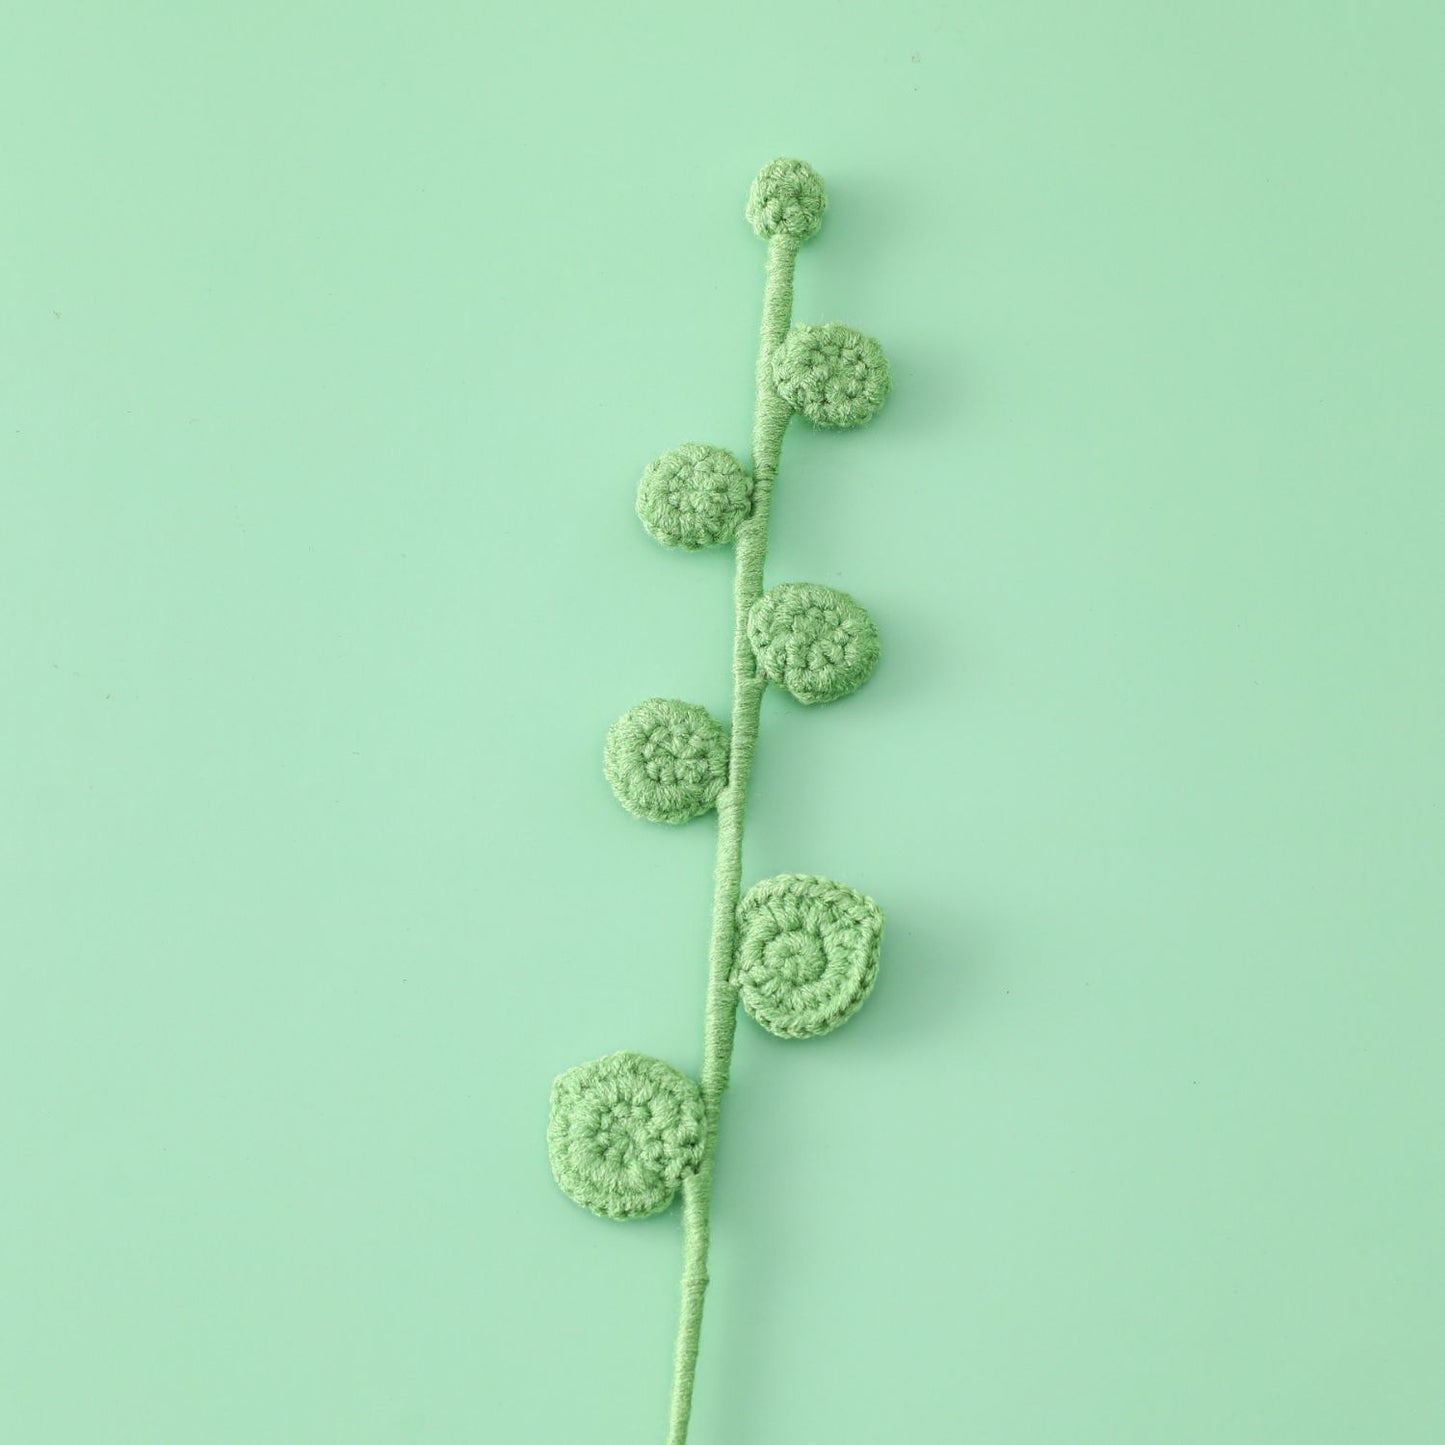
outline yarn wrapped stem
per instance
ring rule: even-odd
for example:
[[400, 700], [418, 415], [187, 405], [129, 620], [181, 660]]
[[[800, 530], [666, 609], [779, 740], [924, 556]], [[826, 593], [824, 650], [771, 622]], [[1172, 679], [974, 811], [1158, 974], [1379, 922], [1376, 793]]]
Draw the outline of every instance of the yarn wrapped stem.
[[760, 671], [746, 630], [749, 613], [762, 594], [772, 490], [778, 470], [783, 440], [793, 409], [776, 391], [772, 370], [773, 357], [791, 324], [794, 272], [799, 240], [779, 231], [769, 238], [757, 376], [757, 395], [752, 442], [754, 488], [752, 513], [739, 529], [735, 543], [733, 693], [728, 783], [717, 800], [718, 830], [701, 1089], [707, 1123], [701, 1165], [683, 1184], [684, 1260], [669, 1445], [686, 1445], [708, 1274], [711, 1196], [721, 1101], [728, 1083], [736, 1026], [739, 993], [730, 980], [736, 947], [737, 912], [740, 899], [744, 811], [766, 680]]

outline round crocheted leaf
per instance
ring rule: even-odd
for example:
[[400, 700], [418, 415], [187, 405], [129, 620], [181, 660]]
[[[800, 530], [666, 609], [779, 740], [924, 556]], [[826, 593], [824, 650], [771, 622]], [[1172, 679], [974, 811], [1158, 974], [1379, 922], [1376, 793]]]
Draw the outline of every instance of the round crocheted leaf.
[[878, 629], [864, 607], [847, 593], [819, 584], [786, 582], [771, 589], [754, 603], [747, 618], [747, 634], [762, 673], [805, 704], [837, 699], [857, 690], [871, 675], [880, 657]]
[[570, 1069], [557, 1077], [552, 1086], [548, 1141], [551, 1166], [558, 1184], [572, 1200], [601, 1216], [614, 1219], [640, 1218], [667, 1208], [683, 1178], [696, 1172], [702, 1160], [705, 1125], [704, 1106], [696, 1083], [660, 1059], [630, 1052], [618, 1052]]
[[877, 414], [889, 392], [891, 384], [887, 360], [878, 341], [838, 322], [819, 326], [800, 325], [792, 328], [774, 353], [772, 365], [774, 382], [780, 397], [817, 426], [841, 428], [865, 424]]
[[647, 531], [662, 544], [694, 551], [732, 540], [750, 510], [752, 481], [739, 459], [719, 447], [688, 443], [664, 454], [647, 466], [638, 489], [636, 510]]
[[728, 777], [729, 731], [701, 706], [673, 699], [651, 698], [632, 708], [609, 727], [604, 750], [604, 772], [620, 803], [635, 815], [651, 821], [680, 824], [712, 808]]
[[784, 1039], [812, 1037], [829, 1032], [852, 1016], [870, 992], [876, 979], [884, 917], [876, 903], [853, 889], [819, 876], [780, 875], [753, 885], [738, 907], [739, 938], [732, 980], [748, 1013], [765, 1029]]
[[760, 237], [768, 239], [775, 235], [783, 235], [800, 242], [809, 238], [820, 228], [827, 202], [823, 180], [813, 168], [801, 160], [780, 158], [766, 164], [753, 181], [745, 211], [746, 218]]

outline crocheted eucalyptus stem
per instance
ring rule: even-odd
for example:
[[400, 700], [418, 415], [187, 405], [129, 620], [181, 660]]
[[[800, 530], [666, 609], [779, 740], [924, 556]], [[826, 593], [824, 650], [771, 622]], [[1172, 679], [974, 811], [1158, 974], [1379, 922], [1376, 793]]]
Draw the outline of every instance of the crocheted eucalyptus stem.
[[553, 1083], [548, 1142], [553, 1174], [569, 1197], [607, 1219], [629, 1219], [657, 1213], [683, 1193], [684, 1259], [669, 1442], [686, 1445], [708, 1274], [711, 1199], [721, 1101], [729, 1080], [738, 1003], [762, 1026], [782, 1038], [818, 1037], [850, 1018], [870, 992], [877, 972], [883, 917], [872, 899], [824, 877], [791, 873], [759, 881], [740, 899], [745, 806], [764, 690], [771, 681], [804, 704], [844, 697], [868, 679], [879, 657], [878, 630], [864, 608], [848, 594], [815, 584], [789, 583], [762, 590], [771, 499], [786, 428], [795, 411], [821, 427], [849, 427], [868, 421], [882, 405], [891, 382], [879, 344], [842, 324], [791, 327], [793, 273], [799, 246], [820, 227], [827, 200], [818, 174], [799, 160], [775, 160], [753, 182], [745, 214], [768, 248], [750, 473], [722, 448], [689, 442], [658, 458], [644, 471], [636, 506], [643, 524], [658, 541], [687, 551], [735, 540], [733, 711], [729, 730], [697, 704], [652, 697], [619, 717], [607, 734], [603, 769], [620, 802], [639, 818], [679, 824], [717, 807], [718, 834], [702, 1071], [698, 1083], [658, 1058], [621, 1051], [565, 1071]]
[[749, 642], [747, 626], [751, 609], [762, 595], [772, 490], [792, 409], [778, 394], [772, 380], [772, 358], [789, 327], [798, 241], [788, 234], [770, 236], [757, 371], [757, 394], [752, 446], [753, 472], [752, 513], [738, 530], [735, 554], [735, 628], [729, 781], [717, 800], [719, 821], [701, 1091], [706, 1114], [706, 1133], [700, 1170], [683, 1182], [684, 1266], [669, 1445], [683, 1445], [688, 1430], [706, 1287], [711, 1193], [721, 1099], [728, 1082], [735, 1032], [738, 990], [732, 979], [741, 879], [744, 814], [753, 754], [758, 736], [762, 695], [767, 684]]

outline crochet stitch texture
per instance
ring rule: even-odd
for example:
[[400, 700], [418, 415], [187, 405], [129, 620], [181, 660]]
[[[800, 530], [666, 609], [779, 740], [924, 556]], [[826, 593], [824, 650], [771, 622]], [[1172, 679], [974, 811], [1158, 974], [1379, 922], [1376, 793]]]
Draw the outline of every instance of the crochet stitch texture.
[[877, 341], [838, 323], [819, 326], [798, 326], [784, 340], [773, 359], [773, 380], [781, 397], [816, 425], [826, 427], [852, 427], [869, 421], [880, 409], [892, 385], [885, 356]]
[[751, 607], [747, 621], [748, 636], [761, 672], [804, 704], [834, 700], [854, 691], [868, 679], [881, 656], [877, 627], [864, 608], [847, 593], [817, 584], [789, 583], [772, 588]]
[[786, 428], [795, 413], [821, 427], [854, 427], [875, 417], [891, 389], [888, 365], [878, 342], [844, 325], [791, 326], [793, 278], [798, 249], [821, 225], [828, 202], [821, 177], [802, 160], [780, 158], [762, 167], [750, 189], [744, 215], [768, 247], [750, 469], [721, 447], [692, 442], [668, 451], [644, 469], [635, 505], [643, 526], [659, 543], [685, 551], [735, 543], [733, 697], [729, 727], [695, 703], [655, 696], [629, 709], [607, 730], [602, 771], [624, 809], [646, 820], [680, 825], [715, 808], [718, 821], [702, 1066], [696, 1082], [663, 1060], [629, 1052], [612, 1053], [563, 1072], [553, 1082], [547, 1138], [552, 1171], [561, 1189], [577, 1203], [606, 1218], [624, 1220], [658, 1213], [681, 1192], [684, 1256], [668, 1442], [685, 1445], [691, 1414], [708, 1272], [711, 1203], [721, 1102], [728, 1083], [739, 1004], [761, 1026], [781, 1038], [802, 1039], [826, 1034], [854, 1015], [877, 977], [884, 916], [876, 903], [854, 889], [817, 875], [782, 874], [741, 889], [744, 814], [764, 692], [771, 681], [805, 705], [839, 699], [859, 688], [873, 673], [880, 656], [878, 628], [862, 604], [843, 591], [807, 582], [763, 588], [770, 508]]
[[877, 975], [883, 917], [876, 903], [852, 889], [817, 876], [785, 875], [763, 880], [751, 888], [739, 907], [739, 944], [733, 980], [744, 1008], [757, 1023], [782, 1038], [803, 1038], [824, 1034], [848, 1019], [869, 995]]
[[729, 745], [727, 730], [701, 706], [672, 699], [653, 698], [635, 706], [610, 726], [604, 750], [604, 773], [621, 803], [631, 812], [645, 820], [679, 824], [711, 809], [727, 780]]
[[751, 479], [739, 460], [721, 448], [689, 443], [667, 453], [648, 466], [640, 484], [636, 507], [647, 532], [664, 545], [696, 550], [732, 540], [751, 504]]
[[643, 1217], [667, 1207], [684, 1177], [696, 1172], [700, 1162], [705, 1119], [700, 1093], [695, 1083], [664, 1061], [630, 1052], [620, 1052], [574, 1068], [557, 1077], [553, 1085], [549, 1148], [559, 1183], [573, 1199], [602, 1216], [619, 1220]]

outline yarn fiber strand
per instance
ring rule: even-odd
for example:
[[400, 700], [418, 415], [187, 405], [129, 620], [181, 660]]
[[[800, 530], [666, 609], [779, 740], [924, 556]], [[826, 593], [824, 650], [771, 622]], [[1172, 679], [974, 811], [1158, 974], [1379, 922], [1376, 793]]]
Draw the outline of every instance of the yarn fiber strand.
[[778, 393], [773, 380], [772, 361], [790, 326], [798, 239], [780, 229], [769, 237], [757, 378], [757, 396], [753, 433], [753, 511], [739, 529], [735, 546], [733, 696], [728, 782], [717, 800], [718, 830], [701, 1089], [706, 1120], [701, 1166], [683, 1182], [684, 1262], [669, 1445], [686, 1445], [706, 1289], [708, 1282], [709, 1216], [721, 1100], [728, 1083], [736, 1026], [739, 992], [731, 980], [736, 945], [746, 793], [758, 735], [761, 701], [766, 685], [748, 636], [748, 615], [762, 595], [772, 489], [792, 408]]

